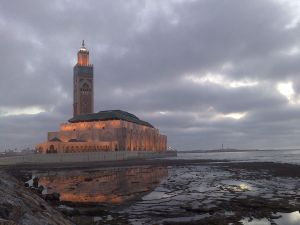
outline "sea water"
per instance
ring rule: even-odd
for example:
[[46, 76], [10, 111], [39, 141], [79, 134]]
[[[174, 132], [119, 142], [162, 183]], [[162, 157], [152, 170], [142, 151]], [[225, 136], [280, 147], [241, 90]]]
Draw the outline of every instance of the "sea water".
[[296, 164], [300, 165], [300, 150], [257, 150], [253, 151], [249, 151], [221, 152], [202, 152], [192, 153], [178, 152], [177, 159], [202, 159], [221, 160], [225, 160], [243, 162], [274, 162], [285, 163]]

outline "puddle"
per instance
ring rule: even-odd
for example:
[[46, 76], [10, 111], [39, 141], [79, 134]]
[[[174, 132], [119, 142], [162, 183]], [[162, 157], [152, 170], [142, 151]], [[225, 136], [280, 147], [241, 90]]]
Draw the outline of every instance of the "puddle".
[[300, 223], [300, 214], [298, 210], [297, 212], [289, 213], [281, 213], [277, 214], [282, 216], [282, 217], [278, 219], [274, 220], [278, 225], [299, 225]]
[[277, 219], [273, 219], [271, 224], [271, 221], [265, 218], [263, 219], [254, 219], [251, 221], [248, 220], [250, 219], [244, 219], [241, 221], [239, 221], [243, 223], [243, 225], [281, 225], [299, 225], [300, 223], [300, 215], [299, 211], [295, 211], [297, 212], [287, 213], [277, 213], [272, 216], [277, 217], [275, 218], [280, 217]]
[[241, 192], [246, 191], [254, 191], [255, 189], [252, 185], [244, 181], [227, 180], [223, 180], [219, 186], [218, 187], [222, 189], [228, 189], [232, 191], [238, 192], [241, 191]]
[[[75, 170], [44, 173], [33, 172], [33, 176], [39, 177], [39, 185], [43, 185], [48, 193], [55, 192], [60, 193], [62, 204], [68, 205], [68, 202], [83, 203], [105, 203], [105, 209], [111, 213], [112, 218], [101, 215], [95, 215], [89, 224], [108, 224], [117, 221], [116, 224], [143, 224], [147, 225], [167, 223], [171, 224], [176, 222], [181, 225], [190, 223], [199, 224], [217, 224], [221, 221], [225, 224], [241, 222], [245, 225], [300, 225], [300, 212], [272, 214], [283, 207], [291, 211], [300, 208], [298, 201], [300, 180], [287, 177], [275, 177], [268, 173], [254, 172], [243, 170], [226, 169], [222, 167], [202, 165], [192, 165], [190, 166], [167, 167], [159, 166], [142, 166], [93, 170]], [[59, 210], [72, 210], [60, 205]], [[80, 218], [84, 221], [91, 218]], [[70, 204], [76, 208], [77, 204]], [[274, 220], [267, 220], [271, 216]], [[106, 206], [112, 206], [109, 210]], [[253, 218], [265, 218], [259, 220]]]
[[[138, 167], [134, 168], [117, 168], [108, 170], [90, 171], [76, 171], [49, 173], [37, 173], [34, 175], [40, 179], [38, 184], [44, 187], [48, 194], [55, 192], [60, 193], [60, 200], [63, 201], [80, 203], [84, 202], [89, 203], [100, 203], [123, 204], [129, 200], [135, 199], [152, 192], [159, 184], [168, 174], [167, 168], [163, 167]], [[32, 184], [32, 181], [27, 182]]]
[[250, 219], [245, 219], [241, 221], [240, 222], [244, 225], [271, 225], [271, 224], [268, 220], [264, 218], [265, 219], [254, 219], [250, 221], [248, 220]]
[[142, 200], [146, 201], [157, 200], [162, 200], [162, 199], [171, 197], [172, 196], [164, 192], [154, 191], [149, 194], [143, 197]]

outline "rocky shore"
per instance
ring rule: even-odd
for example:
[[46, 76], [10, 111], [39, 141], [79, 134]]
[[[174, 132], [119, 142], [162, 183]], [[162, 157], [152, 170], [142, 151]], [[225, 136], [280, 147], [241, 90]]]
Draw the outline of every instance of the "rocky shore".
[[0, 170], [0, 225], [38, 225], [45, 224], [70, 225], [74, 224], [58, 211], [51, 206], [39, 196], [34, 193], [29, 189], [24, 187], [24, 184], [5, 172], [4, 170]]
[[[89, 165], [85, 164], [60, 166], [54, 165], [40, 168], [33, 165], [26, 165], [8, 168], [0, 171], [0, 224], [93, 224], [97, 225], [112, 224], [124, 225], [131, 224], [191, 225], [198, 224], [225, 225], [230, 224], [243, 225], [253, 221], [257, 224], [276, 224], [293, 225], [298, 223], [277, 222], [292, 214], [294, 219], [300, 217], [300, 196], [299, 192], [300, 182], [300, 165], [265, 162], [216, 162], [209, 160], [172, 160], [162, 159], [160, 160], [109, 162]], [[120, 203], [108, 198], [103, 202], [86, 202], [66, 201], [59, 199], [59, 195], [68, 196], [75, 196], [84, 193], [84, 199], [93, 199], [93, 193], [97, 196], [105, 196], [111, 193], [118, 199], [123, 199]], [[32, 178], [33, 171], [38, 171], [42, 179], [35, 178], [30, 185], [24, 182]], [[41, 185], [48, 186], [52, 192], [40, 194], [44, 191]]]

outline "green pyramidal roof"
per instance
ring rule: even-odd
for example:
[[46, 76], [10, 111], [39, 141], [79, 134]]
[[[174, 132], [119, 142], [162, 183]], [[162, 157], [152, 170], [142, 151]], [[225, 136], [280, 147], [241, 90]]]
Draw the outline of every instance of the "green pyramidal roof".
[[70, 123], [83, 122], [99, 121], [116, 120], [122, 120], [138, 124], [154, 128], [151, 124], [145, 121], [140, 120], [139, 118], [132, 114], [125, 111], [119, 110], [110, 110], [106, 111], [99, 111], [98, 113], [84, 114], [75, 116], [69, 120]]

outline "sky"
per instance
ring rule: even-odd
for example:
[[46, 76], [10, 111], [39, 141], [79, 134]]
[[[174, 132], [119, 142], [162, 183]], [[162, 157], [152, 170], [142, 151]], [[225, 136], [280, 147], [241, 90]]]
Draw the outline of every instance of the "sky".
[[167, 135], [169, 146], [180, 150], [211, 149], [220, 148], [222, 144], [229, 148], [255, 149], [284, 148], [300, 148], [300, 2], [296, 0], [128, 0], [58, 0], [48, 1], [32, 0], [22, 1], [0, 1], [0, 150], [31, 147], [46, 140], [48, 131], [57, 131], [60, 125], [72, 117], [72, 91], [73, 67], [76, 62], [76, 56], [83, 38], [90, 53], [90, 61], [94, 64], [95, 111], [117, 109], [128, 111], [159, 128], [160, 132]]

